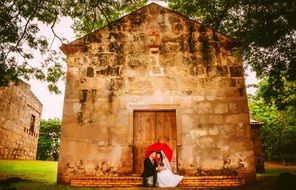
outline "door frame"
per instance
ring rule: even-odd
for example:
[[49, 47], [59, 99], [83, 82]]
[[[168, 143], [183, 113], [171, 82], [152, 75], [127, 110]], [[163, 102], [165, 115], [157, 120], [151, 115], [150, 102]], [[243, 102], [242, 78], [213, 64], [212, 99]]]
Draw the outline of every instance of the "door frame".
[[[134, 128], [133, 123], [134, 111], [175, 111], [176, 116], [176, 135], [177, 141], [176, 146], [177, 164], [178, 162], [178, 157], [180, 150], [179, 150], [181, 146], [182, 142], [182, 136], [181, 119], [180, 108], [180, 104], [151, 104], [147, 105], [131, 104], [129, 105], [128, 106], [128, 143], [131, 148], [131, 168], [132, 166], [131, 170], [133, 173], [133, 159], [134, 161], [133, 148], [134, 144], [133, 137], [133, 130]], [[178, 163], [177, 165], [177, 171], [178, 169]]]

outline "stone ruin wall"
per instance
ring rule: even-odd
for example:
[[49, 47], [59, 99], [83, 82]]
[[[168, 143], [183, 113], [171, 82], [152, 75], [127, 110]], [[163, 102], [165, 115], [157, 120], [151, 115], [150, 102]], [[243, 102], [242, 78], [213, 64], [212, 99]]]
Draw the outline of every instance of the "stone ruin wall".
[[232, 175], [238, 173], [248, 176], [254, 177], [254, 159], [252, 142], [250, 137], [249, 116], [242, 63], [237, 53], [233, 48], [235, 43], [223, 35], [173, 12], [155, 5], [149, 5], [89, 35], [61, 48], [68, 57], [68, 67], [63, 117], [61, 146], [58, 173], [58, 182], [63, 183], [69, 183], [72, 177], [87, 176], [103, 176], [132, 175], [132, 148], [133, 144], [131, 115], [133, 106], [142, 105], [153, 107], [160, 107], [168, 105], [176, 106], [177, 111], [178, 173], [185, 175]]
[[[16, 86], [12, 84], [7, 87], [1, 87], [0, 90], [0, 155], [0, 159], [36, 159], [37, 147], [39, 134], [40, 120], [42, 109], [42, 105], [40, 102], [30, 90], [30, 86], [22, 81]], [[36, 117], [34, 131], [30, 131], [30, 125], [32, 114]]]
[[257, 123], [253, 124], [251, 122], [251, 134], [253, 142], [254, 152], [254, 157], [256, 169], [257, 174], [258, 173], [263, 173], [265, 172], [264, 161], [264, 157], [262, 148], [261, 133], [261, 128], [263, 125], [263, 123], [255, 124]]

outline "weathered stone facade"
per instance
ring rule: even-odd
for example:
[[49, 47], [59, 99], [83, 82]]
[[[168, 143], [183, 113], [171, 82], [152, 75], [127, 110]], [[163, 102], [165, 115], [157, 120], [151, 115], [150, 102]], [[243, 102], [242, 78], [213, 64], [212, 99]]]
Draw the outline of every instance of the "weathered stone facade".
[[242, 62], [236, 48], [236, 41], [218, 32], [175, 12], [155, 4], [150, 4], [92, 33], [69, 44], [64, 44], [60, 49], [67, 55], [68, 65], [62, 127], [60, 154], [58, 170], [58, 182], [63, 183], [70, 183], [71, 178], [82, 176], [131, 176], [133, 172], [133, 154], [134, 140], [133, 123], [134, 111], [141, 110], [174, 110], [176, 114], [176, 120], [177, 140], [176, 145], [177, 173], [184, 175], [242, 175], [248, 180], [254, 179], [255, 175], [254, 153], [250, 131], [250, 125]]
[[251, 134], [253, 142], [254, 152], [255, 161], [256, 171], [258, 173], [264, 173], [265, 171], [264, 162], [264, 158], [262, 149], [261, 132], [261, 128], [263, 125], [264, 124], [258, 121], [252, 120], [250, 122], [251, 130]]
[[29, 85], [22, 81], [17, 85], [11, 84], [7, 87], [0, 87], [0, 155], [0, 159], [36, 159], [37, 147], [39, 133], [40, 121], [42, 109], [42, 104], [31, 91]]

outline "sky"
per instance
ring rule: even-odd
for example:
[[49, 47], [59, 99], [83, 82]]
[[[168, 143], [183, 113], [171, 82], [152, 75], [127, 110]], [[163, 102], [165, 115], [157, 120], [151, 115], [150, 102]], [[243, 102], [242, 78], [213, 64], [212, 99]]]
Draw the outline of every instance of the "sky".
[[[36, 80], [31, 80], [27, 82], [31, 85], [32, 91], [41, 102], [43, 105], [42, 115], [42, 119], [57, 118], [62, 119], [63, 106], [65, 86], [65, 81], [58, 82], [58, 85], [62, 94], [57, 95], [49, 92], [47, 87], [47, 83]], [[75, 40], [75, 36], [74, 32], [71, 27], [73, 21], [69, 18], [63, 18], [56, 24], [54, 29], [57, 35], [62, 38], [66, 38], [69, 42]], [[51, 41], [54, 37], [49, 27], [42, 24], [40, 24], [40, 34], [45, 36]], [[255, 73], [250, 71], [250, 69], [246, 70], [247, 75], [246, 80], [246, 84], [257, 84], [258, 82], [255, 76]], [[60, 52], [59, 47], [61, 46], [61, 42], [57, 39], [55, 39], [51, 48]], [[147, 2], [149, 3], [154, 2], [159, 4], [166, 7], [166, 3], [162, 1], [151, 0]], [[253, 88], [248, 88], [247, 93], [253, 94], [256, 90]], [[34, 62], [38, 63], [38, 59]], [[42, 59], [41, 56], [39, 59]]]
[[[42, 116], [41, 114], [42, 119], [57, 118], [62, 119], [63, 104], [64, 98], [65, 85], [65, 81], [60, 81], [58, 84], [60, 90], [62, 94], [57, 95], [48, 91], [47, 83], [36, 80], [31, 80], [27, 82], [31, 85], [31, 90], [41, 102], [43, 105]], [[69, 18], [63, 18], [55, 25], [54, 29], [56, 34], [61, 38], [65, 38], [69, 41], [75, 40], [75, 36], [74, 32], [71, 27], [73, 21]], [[50, 43], [54, 37], [49, 27], [42, 24], [39, 24], [41, 30], [39, 34], [46, 36], [49, 40]], [[60, 51], [59, 48], [61, 46], [61, 42], [55, 38], [51, 48], [57, 51]], [[38, 59], [33, 61], [38, 62]], [[39, 59], [42, 59], [41, 56]], [[66, 69], [66, 64], [65, 67]]]

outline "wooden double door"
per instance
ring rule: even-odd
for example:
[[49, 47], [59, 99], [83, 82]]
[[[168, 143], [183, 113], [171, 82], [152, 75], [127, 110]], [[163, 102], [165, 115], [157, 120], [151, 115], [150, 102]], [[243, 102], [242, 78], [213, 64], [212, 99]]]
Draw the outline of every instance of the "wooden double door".
[[174, 160], [173, 164], [176, 170], [177, 161], [176, 146], [177, 141], [176, 124], [176, 114], [175, 110], [167, 110], [163, 111], [134, 111], [133, 120], [133, 174], [139, 174], [143, 172], [143, 163], [145, 156], [146, 148], [150, 145], [158, 142], [163, 143], [167, 143], [172, 149], [174, 151], [173, 156], [173, 160]]

